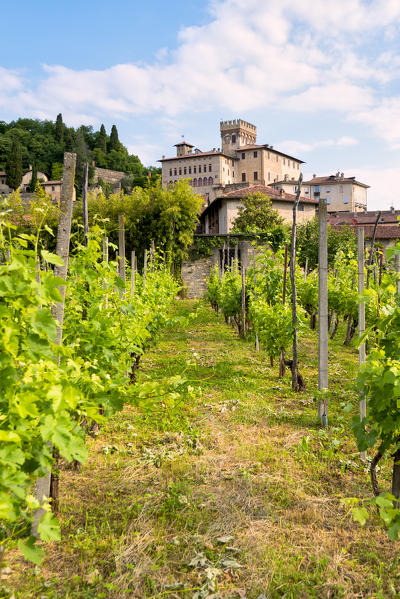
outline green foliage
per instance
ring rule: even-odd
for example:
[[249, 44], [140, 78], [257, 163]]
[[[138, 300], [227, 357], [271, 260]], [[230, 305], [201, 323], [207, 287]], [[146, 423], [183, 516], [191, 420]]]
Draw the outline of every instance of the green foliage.
[[31, 180], [29, 186], [29, 190], [32, 194], [35, 191], [37, 183], [37, 169], [35, 161], [32, 166], [32, 175]]
[[279, 226], [283, 226], [283, 220], [279, 215], [278, 211], [273, 209], [271, 199], [258, 191], [257, 193], [249, 194], [243, 198], [241, 207], [239, 207], [238, 214], [234, 222], [233, 232], [254, 233], [269, 231]]
[[282, 348], [286, 350], [292, 342], [293, 338], [293, 331], [291, 309], [291, 305], [279, 303], [272, 305], [268, 303], [264, 298], [253, 299], [250, 305], [249, 314], [253, 324], [255, 332], [257, 332], [260, 343], [265, 346], [269, 356], [273, 359], [279, 356]]
[[51, 171], [51, 180], [61, 180], [63, 173], [63, 163], [60, 162], [56, 162], [52, 164]]
[[[308, 269], [313, 270], [318, 266], [318, 241], [319, 231], [318, 218], [316, 217], [312, 220], [298, 225], [297, 230], [297, 253], [299, 264], [303, 267], [305, 266], [306, 258], [308, 258]], [[348, 227], [342, 227], [339, 229], [334, 229], [328, 224], [328, 265], [332, 267], [337, 253], [341, 250], [346, 253], [350, 251], [356, 252], [356, 237], [352, 228]]]
[[[77, 244], [70, 262], [67, 284], [62, 346], [55, 345], [57, 323], [51, 314], [51, 306], [62, 299], [58, 288], [65, 283], [47, 265], [60, 264], [62, 259], [41, 247], [41, 236], [47, 211], [53, 208], [41, 197], [32, 209], [32, 234], [19, 233], [11, 222], [9, 203], [3, 202], [0, 224], [0, 251], [4, 261], [0, 267], [0, 543], [20, 537], [19, 546], [26, 558], [39, 564], [43, 553], [36, 545], [30, 531], [34, 515], [40, 506], [45, 509], [37, 528], [42, 541], [59, 540], [59, 527], [47, 505], [34, 497], [32, 491], [35, 480], [53, 468], [54, 461], [51, 446], [67, 461], [85, 461], [86, 453], [83, 424], [91, 420], [101, 422], [127, 401], [141, 405], [142, 396], [139, 388], [127, 384], [135, 379], [128, 375], [147, 346], [157, 339], [158, 332], [168, 321], [167, 310], [179, 290], [170, 273], [154, 264], [145, 283], [137, 273], [134, 293], [128, 289], [116, 273], [116, 264], [102, 262], [102, 230], [97, 226], [92, 227], [87, 248]], [[174, 398], [185, 381], [181, 379], [172, 392], [172, 381], [166, 386]], [[46, 267], [39, 269], [39, 259]], [[162, 393], [161, 387], [155, 391]]]
[[100, 128], [99, 135], [98, 133], [96, 144], [96, 148], [100, 149], [105, 155], [107, 151], [107, 136], [104, 124], [102, 124]]
[[14, 137], [12, 143], [10, 151], [8, 155], [6, 166], [6, 183], [11, 189], [16, 190], [20, 186], [22, 179], [22, 158], [21, 147], [16, 137]]
[[61, 113], [60, 112], [57, 116], [55, 126], [55, 136], [57, 141], [59, 142], [63, 142], [64, 132], [64, 127]]
[[[91, 126], [82, 126], [77, 129], [66, 127], [62, 120], [62, 115], [58, 114], [56, 122], [30, 119], [18, 119], [0, 127], [0, 168], [8, 172], [7, 160], [9, 159], [14, 141], [19, 142], [21, 153], [22, 171], [35, 162], [38, 170], [50, 175], [52, 179], [60, 179], [58, 165], [53, 177], [53, 165], [62, 164], [64, 151], [76, 151], [78, 155], [76, 178], [79, 187], [82, 182], [83, 164], [94, 160], [97, 166], [123, 171], [136, 177], [147, 177], [148, 169], [143, 166], [138, 156], [129, 154], [127, 150], [118, 139], [118, 133], [115, 128], [117, 144], [114, 132], [114, 142], [107, 151], [107, 135], [103, 124], [97, 133]], [[159, 169], [151, 168], [153, 183], [156, 179], [155, 175], [159, 173]]]
[[109, 143], [109, 148], [110, 152], [113, 151], [118, 152], [120, 149], [120, 144], [117, 130], [116, 125], [112, 125]]
[[193, 236], [202, 202], [201, 196], [195, 194], [189, 184], [184, 181], [180, 181], [171, 189], [152, 188], [146, 189], [136, 187], [130, 195], [121, 194], [111, 195], [107, 198], [102, 194], [89, 199], [89, 221], [94, 222], [96, 215], [100, 215], [107, 220], [105, 225], [110, 241], [117, 243], [118, 235], [117, 228], [119, 214], [125, 215], [126, 246], [137, 253], [138, 261], [142, 260], [144, 250], [149, 248], [152, 240], [158, 249], [163, 252], [178, 271], [189, 246], [192, 242]]

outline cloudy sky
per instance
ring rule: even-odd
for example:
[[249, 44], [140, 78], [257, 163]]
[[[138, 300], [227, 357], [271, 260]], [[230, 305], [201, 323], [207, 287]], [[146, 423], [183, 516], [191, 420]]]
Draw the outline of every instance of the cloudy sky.
[[53, 119], [61, 111], [67, 124], [117, 125], [121, 140], [147, 164], [154, 164], [163, 154], [170, 156], [181, 136], [203, 150], [220, 146], [219, 123], [221, 119], [242, 118], [257, 125], [259, 143], [268, 143], [305, 161], [304, 173], [323, 175], [341, 171], [371, 185], [368, 207], [388, 209], [391, 204], [400, 207], [400, 0], [204, 0], [150, 0], [147, 4], [141, 0], [68, 0], [68, 12], [60, 2], [20, 0], [2, 7], [2, 33], [0, 40], [0, 119], [8, 121], [21, 116]]

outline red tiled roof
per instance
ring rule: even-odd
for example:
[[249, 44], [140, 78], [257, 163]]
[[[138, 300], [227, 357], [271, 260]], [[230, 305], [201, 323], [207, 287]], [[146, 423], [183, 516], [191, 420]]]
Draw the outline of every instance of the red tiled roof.
[[342, 179], [339, 177], [338, 179], [334, 174], [329, 176], [315, 177], [307, 181], [303, 181], [303, 185], [331, 185], [336, 184], [351, 183], [367, 188], [371, 187], [370, 186], [360, 182], [355, 179], [355, 177], [345, 177]]
[[[272, 200], [286, 201], [293, 203], [295, 199], [295, 195], [277, 190], [272, 187], [263, 185], [254, 185], [233, 190], [222, 195], [221, 198], [236, 199], [241, 199], [245, 197], [249, 194], [257, 193], [261, 193], [268, 196]], [[318, 200], [308, 198], [300, 196], [300, 203], [304, 203], [318, 205]]]
[[[376, 233], [376, 240], [383, 239], [400, 239], [400, 225], [378, 225]], [[359, 226], [363, 226], [366, 239], [371, 239], [373, 234], [374, 225], [358, 225]], [[345, 225], [341, 224], [331, 224], [332, 229], [339, 229]], [[346, 223], [347, 226], [352, 226], [352, 228], [357, 229], [357, 225], [350, 225], [349, 223]]]
[[[353, 224], [356, 222], [361, 225], [375, 224], [378, 215], [378, 211], [354, 212], [341, 212], [328, 213], [328, 222], [332, 225]], [[394, 224], [399, 222], [400, 215], [400, 211], [393, 211], [390, 210], [386, 211], [381, 211], [379, 222], [385, 225], [390, 223]]]
[[5, 176], [6, 174], [6, 172], [4, 171], [0, 171], [0, 176]]
[[60, 180], [47, 180], [49, 181], [45, 181], [41, 182], [41, 185], [50, 185], [48, 184], [55, 185], [61, 185], [62, 181]]

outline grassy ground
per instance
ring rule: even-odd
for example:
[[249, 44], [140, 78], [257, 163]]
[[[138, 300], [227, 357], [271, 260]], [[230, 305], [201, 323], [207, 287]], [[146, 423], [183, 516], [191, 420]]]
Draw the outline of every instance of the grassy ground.
[[[333, 598], [400, 597], [400, 572], [397, 555], [398, 544], [392, 544], [373, 519], [362, 529], [354, 523], [340, 502], [341, 497], [370, 496], [369, 478], [360, 462], [341, 404], [356, 399], [352, 386], [357, 365], [356, 349], [343, 347], [344, 330], [340, 330], [330, 349], [330, 419], [328, 432], [320, 429], [316, 421], [317, 332], [307, 330], [301, 339], [300, 368], [307, 384], [307, 392], [295, 395], [291, 390], [289, 376], [279, 382], [275, 365], [272, 369], [264, 352], [256, 353], [250, 341], [241, 341], [223, 319], [203, 304], [186, 301], [178, 304], [176, 311], [182, 317], [196, 310], [198, 318], [167, 330], [158, 345], [143, 360], [140, 378], [154, 380], [183, 372], [201, 391], [183, 405], [170, 409], [164, 422], [129, 407], [112, 419], [90, 443], [90, 459], [79, 473], [64, 468], [61, 479], [61, 502], [62, 542], [47, 547], [45, 563], [39, 568], [32, 567], [11, 554], [11, 569], [0, 582], [14, 591], [14, 598], [190, 598], [204, 599], [212, 595], [229, 598]], [[379, 476], [387, 476], [384, 465]]]

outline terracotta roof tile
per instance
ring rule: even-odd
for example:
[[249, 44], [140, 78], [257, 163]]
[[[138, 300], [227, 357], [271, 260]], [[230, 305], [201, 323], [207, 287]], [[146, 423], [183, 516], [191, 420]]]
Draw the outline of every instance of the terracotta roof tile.
[[[269, 186], [259, 185], [251, 185], [253, 186], [244, 187], [228, 192], [219, 197], [224, 198], [241, 199], [245, 197], [249, 194], [256, 193], [261, 193], [268, 196], [271, 199], [290, 202], [293, 203], [295, 199], [295, 195], [284, 192], [282, 193], [274, 188]], [[300, 202], [309, 204], [318, 205], [318, 200], [316, 200], [304, 197], [300, 197]]]
[[345, 177], [342, 179], [338, 178], [334, 175], [328, 175], [330, 176], [314, 177], [307, 181], [303, 181], [303, 185], [330, 185], [347, 183], [351, 183], [362, 186], [362, 187], [369, 188], [370, 186], [360, 182], [355, 179], [355, 177]]

